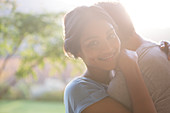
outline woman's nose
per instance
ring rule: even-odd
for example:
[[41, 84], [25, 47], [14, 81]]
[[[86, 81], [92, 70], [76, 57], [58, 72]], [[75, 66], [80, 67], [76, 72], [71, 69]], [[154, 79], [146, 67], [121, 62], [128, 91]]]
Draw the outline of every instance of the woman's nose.
[[103, 41], [102, 46], [101, 52], [105, 53], [109, 53], [113, 52], [114, 48], [114, 47], [115, 46], [108, 41]]

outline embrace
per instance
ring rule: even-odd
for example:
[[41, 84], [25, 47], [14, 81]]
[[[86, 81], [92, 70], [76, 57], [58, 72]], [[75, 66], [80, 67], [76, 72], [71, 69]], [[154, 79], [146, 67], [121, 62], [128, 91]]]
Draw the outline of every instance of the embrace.
[[121, 3], [117, 2], [103, 2], [90, 6], [82, 6], [78, 7], [66, 14], [64, 21], [64, 31], [65, 35], [64, 40], [64, 52], [69, 56], [75, 58], [81, 58], [86, 66], [85, 73], [69, 82], [65, 89], [64, 96], [64, 101], [66, 113], [170, 113], [170, 63], [168, 55], [170, 51], [170, 44], [166, 42], [162, 45], [167, 47], [162, 51], [160, 46], [152, 42], [144, 40], [136, 31], [130, 18]]

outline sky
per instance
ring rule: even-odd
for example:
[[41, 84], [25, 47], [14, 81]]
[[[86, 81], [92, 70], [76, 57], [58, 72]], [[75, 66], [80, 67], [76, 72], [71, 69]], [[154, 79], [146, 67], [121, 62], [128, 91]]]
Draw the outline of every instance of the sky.
[[[170, 9], [169, 4], [170, 6], [170, 0], [119, 0], [124, 6], [129, 14], [136, 28], [140, 30], [146, 29], [161, 28], [170, 28], [170, 15], [169, 13]], [[24, 12], [34, 13], [47, 12], [56, 12], [65, 11], [67, 12], [78, 6], [83, 5], [91, 5], [97, 2], [104, 1], [114, 1], [112, 0], [17, 0], [18, 7], [17, 10]]]

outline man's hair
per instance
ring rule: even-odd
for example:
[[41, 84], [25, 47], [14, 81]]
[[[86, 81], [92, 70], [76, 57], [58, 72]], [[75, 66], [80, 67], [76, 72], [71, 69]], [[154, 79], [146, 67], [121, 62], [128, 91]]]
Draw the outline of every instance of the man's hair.
[[118, 29], [117, 33], [122, 43], [125, 42], [132, 36], [133, 32], [135, 32], [135, 30], [132, 22], [128, 14], [123, 6], [120, 2], [100, 2], [95, 5], [102, 7], [111, 17], [117, 25]]

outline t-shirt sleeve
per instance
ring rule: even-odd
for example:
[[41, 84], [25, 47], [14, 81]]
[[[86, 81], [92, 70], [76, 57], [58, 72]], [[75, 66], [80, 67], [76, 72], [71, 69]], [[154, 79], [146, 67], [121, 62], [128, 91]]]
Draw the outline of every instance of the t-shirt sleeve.
[[[71, 108], [73, 112], [74, 113], [80, 113], [87, 107], [108, 96], [107, 91], [106, 93], [106, 88], [101, 85], [102, 84], [98, 84], [91, 82], [77, 82], [79, 83], [75, 82], [77, 83], [73, 83], [66, 87], [65, 92], [65, 99], [66, 99], [65, 101], [69, 101], [68, 106], [65, 107], [71, 107]], [[66, 103], [68, 102], [64, 102]], [[69, 108], [65, 108], [67, 109]]]

